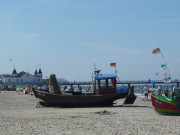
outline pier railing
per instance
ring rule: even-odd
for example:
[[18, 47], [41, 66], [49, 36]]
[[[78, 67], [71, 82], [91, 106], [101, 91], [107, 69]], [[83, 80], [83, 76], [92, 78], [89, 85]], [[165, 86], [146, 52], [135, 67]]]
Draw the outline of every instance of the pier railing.
[[[154, 85], [155, 88], [155, 85], [160, 84], [168, 84], [165, 82], [161, 80], [157, 80], [153, 81], [155, 83], [151, 84], [153, 83], [149, 80], [142, 80], [132, 81], [128, 81], [122, 80], [124, 81], [117, 81], [117, 84], [128, 85], [128, 87], [129, 87], [134, 84], [136, 85], [141, 84], [143, 85], [148, 84]], [[71, 85], [69, 84], [78, 85], [91, 85], [92, 83], [92, 81], [66, 81], [64, 82], [59, 82], [59, 85]], [[3, 85], [21, 85], [25, 84], [38, 85], [49, 85], [49, 82], [45, 81], [47, 82], [35, 82], [33, 83], [27, 82], [19, 83], [21, 82], [17, 83], [6, 83]], [[172, 80], [171, 82], [167, 82], [170, 84], [176, 84], [177, 86], [178, 87], [179, 87], [180, 81], [178, 80]]]
[[[148, 80], [139, 80], [137, 81], [118, 81], [115, 83], [120, 84], [130, 84], [128, 83], [133, 84], [147, 84], [145, 83], [149, 84], [152, 82]], [[79, 85], [77, 84], [82, 85], [88, 85], [92, 84], [92, 81], [71, 81], [69, 82], [59, 82], [60, 85], [65, 85], [70, 84]], [[167, 83], [161, 80], [155, 80], [154, 83], [158, 83], [156, 84], [163, 83]], [[170, 81], [172, 82], [168, 82], [171, 83], [180, 83], [180, 81]]]
[[[141, 84], [143, 85], [148, 84], [154, 85], [152, 86], [155, 87], [155, 85], [160, 84], [167, 84], [168, 83], [167, 82], [161, 80], [157, 80], [153, 81], [153, 84], [152, 83], [151, 81], [147, 80], [139, 80], [137, 81], [117, 81], [117, 84], [128, 85], [128, 87], [129, 87], [134, 84], [138, 85], [139, 83], [139, 85]], [[90, 81], [74, 81], [72, 82], [60, 82], [59, 85], [71, 85], [69, 84], [78, 85], [90, 85], [93, 83]], [[176, 84], [177, 86], [178, 87], [179, 87], [180, 81], [176, 80], [172, 80], [174, 81], [168, 82], [170, 84]]]

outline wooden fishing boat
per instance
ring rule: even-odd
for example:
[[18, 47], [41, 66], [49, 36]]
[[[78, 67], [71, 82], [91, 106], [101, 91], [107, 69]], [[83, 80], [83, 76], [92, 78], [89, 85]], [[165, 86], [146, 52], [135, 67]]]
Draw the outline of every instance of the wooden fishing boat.
[[174, 89], [172, 93], [172, 94], [167, 96], [163, 94], [163, 96], [161, 95], [153, 94], [151, 95], [152, 103], [152, 104], [157, 112], [162, 114], [173, 115], [180, 115], [180, 89]]
[[[37, 89], [33, 89], [33, 90], [35, 97], [40, 99], [49, 105], [68, 106], [107, 106], [112, 105], [115, 100], [119, 99], [126, 98], [125, 103], [126, 104], [133, 104], [136, 98], [135, 94], [134, 96], [134, 91], [129, 89], [125, 90], [124, 89], [120, 90], [117, 90], [116, 87], [116, 81], [117, 75], [115, 74], [108, 74], [104, 75], [100, 74], [95, 74], [93, 78], [94, 78], [92, 83], [93, 91], [93, 92], [84, 93], [82, 92], [71, 92], [70, 96], [68, 93], [68, 95], [60, 93], [56, 94], [57, 93], [50, 93], [41, 91]], [[128, 96], [129, 94], [129, 98]]]

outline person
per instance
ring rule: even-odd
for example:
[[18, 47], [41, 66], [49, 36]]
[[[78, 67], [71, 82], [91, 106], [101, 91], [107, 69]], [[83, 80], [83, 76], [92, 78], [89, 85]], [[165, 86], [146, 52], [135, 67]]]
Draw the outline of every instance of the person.
[[82, 88], [79, 84], [78, 86], [78, 91], [81, 92], [82, 92]]
[[148, 85], [145, 85], [145, 87], [143, 89], [145, 96], [145, 100], [149, 100], [148, 99], [149, 90]]
[[163, 91], [160, 85], [157, 90], [157, 94], [160, 95], [162, 95]]
[[64, 91], [62, 92], [66, 91], [67, 87], [68, 86], [63, 86], [65, 87], [61, 88], [61, 91]]
[[175, 95], [176, 90], [175, 92], [176, 87], [174, 86], [172, 90], [172, 94], [171, 95], [173, 99]]
[[49, 94], [49, 87], [46, 88], [46, 89]]
[[66, 95], [67, 90], [66, 92], [67, 86], [63, 86], [65, 87], [61, 88], [61, 93], [62, 95]]
[[68, 92], [74, 92], [74, 89], [73, 84], [70, 84], [70, 86], [68, 90]]
[[169, 95], [169, 90], [166, 88], [164, 93], [167, 98]]

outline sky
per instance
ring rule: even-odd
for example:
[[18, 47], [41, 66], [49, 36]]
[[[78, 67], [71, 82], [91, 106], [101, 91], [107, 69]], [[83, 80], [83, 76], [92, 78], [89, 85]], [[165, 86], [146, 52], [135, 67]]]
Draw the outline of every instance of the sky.
[[23, 0], [0, 0], [0, 46], [1, 49], [0, 58], [1, 65], [0, 70], [0, 74], [11, 74], [15, 67], [18, 72], [25, 71], [34, 74], [36, 68], [41, 68], [44, 78], [48, 78], [50, 74], [55, 74], [57, 78], [64, 78], [69, 81], [89, 81], [94, 70], [94, 65], [101, 70], [101, 73], [108, 74], [114, 73], [114, 67], [110, 67], [110, 63], [116, 62], [117, 73], [120, 80], [137, 80], [160, 79], [164, 76], [156, 76], [156, 72], [161, 72], [161, 64], [165, 64], [163, 58], [160, 54], [152, 54], [153, 49], [160, 48], [169, 69], [172, 79], [180, 79], [180, 1], [178, 0], [102, 0], [31, 0], [27, 1]]

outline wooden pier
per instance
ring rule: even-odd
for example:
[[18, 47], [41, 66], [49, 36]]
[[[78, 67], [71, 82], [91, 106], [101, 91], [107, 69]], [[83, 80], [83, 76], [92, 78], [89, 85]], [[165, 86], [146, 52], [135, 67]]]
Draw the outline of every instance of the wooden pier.
[[[129, 87], [130, 89], [131, 85], [147, 85], [145, 84], [151, 85], [155, 88], [156, 85], [165, 84], [167, 84], [167, 83], [167, 82], [166, 82], [159, 80], [155, 80], [153, 85], [151, 82], [152, 81], [147, 80], [143, 80], [141, 81], [117, 81], [117, 84], [128, 85], [128, 89]], [[69, 84], [78, 85], [90, 85], [93, 83], [90, 81], [75, 81], [71, 82], [62, 82], [58, 84], [61, 85], [71, 85]], [[170, 81], [172, 82], [168, 82], [168, 83], [169, 84], [176, 84], [176, 87], [179, 87], [180, 83], [180, 81]]]
[[[153, 81], [154, 83], [152, 84], [150, 80], [143, 80], [139, 81], [117, 81], [117, 86], [118, 84], [120, 85], [124, 85], [128, 86], [129, 89], [132, 85], [146, 85], [146, 84], [150, 85], [154, 88], [158, 85], [166, 85], [167, 83], [161, 80], [157, 80]], [[21, 83], [12, 83], [10, 82], [9, 84], [9, 82], [1, 85], [4, 86], [15, 86], [24, 85], [24, 86], [28, 84], [30, 85], [39, 86], [48, 86], [49, 84], [49, 82], [47, 81], [43, 82], [42, 82], [38, 84], [33, 84], [35, 83], [29, 84], [28, 82], [26, 83], [27, 82]], [[71, 84], [76, 85], [92, 85], [92, 82], [90, 81], [68, 81], [64, 82], [59, 82], [57, 83], [61, 86], [64, 85], [68, 85], [67, 86]], [[172, 84], [177, 87], [179, 88], [180, 84], [180, 81], [179, 80], [175, 81], [177, 80], [173, 80], [167, 84]]]

